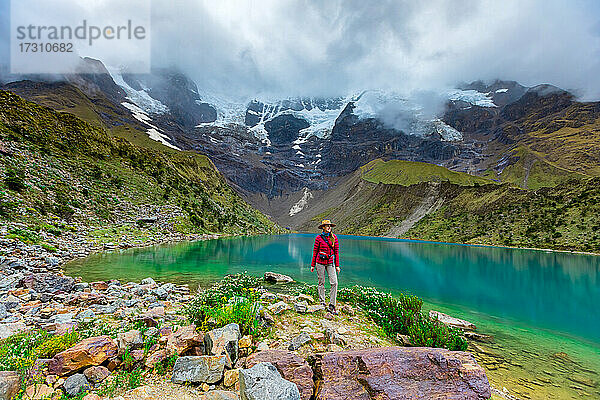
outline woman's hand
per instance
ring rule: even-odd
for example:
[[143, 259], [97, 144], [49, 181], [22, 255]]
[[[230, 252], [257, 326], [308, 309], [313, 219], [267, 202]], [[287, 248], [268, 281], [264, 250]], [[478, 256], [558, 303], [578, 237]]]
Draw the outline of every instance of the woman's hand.
[[311, 272], [314, 272], [314, 266], [310, 266], [312, 267], [310, 268]]
[[338, 265], [336, 268], [337, 273], [340, 273], [340, 268]]

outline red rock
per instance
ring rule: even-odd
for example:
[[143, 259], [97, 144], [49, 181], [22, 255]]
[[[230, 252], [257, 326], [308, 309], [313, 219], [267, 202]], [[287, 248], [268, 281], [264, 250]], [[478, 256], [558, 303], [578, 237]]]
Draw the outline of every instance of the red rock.
[[108, 289], [108, 285], [106, 282], [102, 281], [96, 281], [98, 282], [93, 282], [89, 285], [94, 289], [103, 291]]
[[246, 367], [250, 368], [260, 362], [270, 362], [275, 366], [283, 378], [296, 384], [300, 392], [302, 400], [310, 400], [314, 390], [313, 371], [305, 360], [294, 353], [284, 350], [265, 350], [250, 355], [246, 360]]
[[491, 398], [491, 389], [484, 370], [470, 353], [435, 348], [401, 347], [389, 347], [316, 354], [315, 358], [316, 374], [322, 380], [316, 400], [351, 399], [355, 400], [370, 399], [429, 399], [482, 400]]
[[110, 371], [106, 367], [102, 366], [93, 366], [88, 368], [84, 372], [84, 374], [89, 381], [94, 384], [97, 384], [103, 381], [110, 375]]
[[201, 353], [200, 355], [204, 354], [203, 348], [204, 346], [204, 333], [196, 331], [196, 328], [194, 324], [181, 327], [175, 332], [170, 334], [167, 338], [167, 342], [166, 349], [169, 354], [176, 354], [180, 355], [193, 348], [200, 347], [195, 353]]
[[50, 360], [48, 367], [49, 373], [64, 376], [72, 373], [89, 366], [99, 365], [110, 358], [116, 357], [118, 350], [116, 343], [108, 336], [100, 336], [86, 339], [72, 347], [62, 352], [58, 353], [55, 357]]
[[148, 368], [154, 368], [154, 367], [157, 363], [161, 362], [167, 358], [167, 352], [164, 350], [159, 350], [153, 353], [152, 353], [146, 358], [145, 365]]

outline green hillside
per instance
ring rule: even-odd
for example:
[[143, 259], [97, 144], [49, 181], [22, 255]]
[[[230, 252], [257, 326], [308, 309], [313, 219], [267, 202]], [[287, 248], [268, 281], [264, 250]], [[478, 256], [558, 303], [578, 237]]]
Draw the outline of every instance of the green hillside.
[[91, 125], [68, 113], [61, 113], [25, 100], [10, 92], [0, 90], [0, 144], [3, 154], [0, 158], [0, 218], [8, 221], [24, 223], [39, 230], [37, 225], [78, 224], [99, 226], [133, 220], [138, 217], [150, 215], [157, 210], [171, 210], [173, 227], [186, 232], [262, 233], [275, 232], [279, 229], [262, 214], [252, 208], [233, 192], [208, 158], [197, 153], [173, 151], [163, 146], [152, 148], [137, 146], [122, 138], [115, 138], [100, 127]]
[[375, 183], [395, 184], [407, 186], [423, 182], [442, 182], [444, 181], [464, 186], [472, 186], [476, 184], [492, 184], [497, 182], [488, 179], [461, 172], [455, 172], [441, 166], [420, 162], [400, 160], [396, 160], [384, 161], [380, 159], [376, 159], [361, 167], [362, 177], [364, 180]]

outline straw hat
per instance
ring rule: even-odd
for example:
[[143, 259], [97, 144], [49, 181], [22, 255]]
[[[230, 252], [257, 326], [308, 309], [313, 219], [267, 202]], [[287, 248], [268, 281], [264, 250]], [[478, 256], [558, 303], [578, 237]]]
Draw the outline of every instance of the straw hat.
[[322, 229], [324, 225], [330, 225], [332, 227], [336, 226], [336, 224], [334, 224], [329, 220], [322, 220], [322, 221], [318, 228], [321, 229]]

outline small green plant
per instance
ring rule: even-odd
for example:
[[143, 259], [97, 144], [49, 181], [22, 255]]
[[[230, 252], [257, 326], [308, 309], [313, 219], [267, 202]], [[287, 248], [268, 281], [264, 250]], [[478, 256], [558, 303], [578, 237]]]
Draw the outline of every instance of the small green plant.
[[27, 187], [22, 176], [24, 174], [14, 169], [8, 169], [6, 172], [6, 176], [4, 179], [5, 183], [9, 189], [18, 192], [22, 191]]
[[466, 350], [468, 344], [466, 340], [462, 335], [460, 330], [448, 327], [436, 319], [431, 319], [421, 314], [407, 329], [411, 339], [411, 343], [415, 346], [433, 347], [446, 348], [450, 350], [457, 350], [462, 351]]
[[108, 379], [104, 382], [102, 387], [98, 391], [98, 395], [105, 397], [112, 397], [118, 390], [127, 390], [136, 388], [142, 385], [144, 381], [141, 368], [137, 368], [132, 371], [120, 371], [115, 373]]
[[7, 237], [19, 240], [24, 243], [29, 244], [35, 244], [39, 243], [40, 239], [39, 235], [35, 232], [27, 229], [20, 229], [16, 228], [14, 229], [10, 229]]
[[258, 311], [260, 304], [253, 299], [253, 295], [251, 299], [236, 296], [231, 298], [228, 303], [212, 308], [206, 308], [204, 311], [206, 318], [201, 325], [201, 329], [208, 330], [221, 327], [231, 323], [238, 323], [242, 335], [250, 334], [255, 335], [259, 334], [259, 326]]

